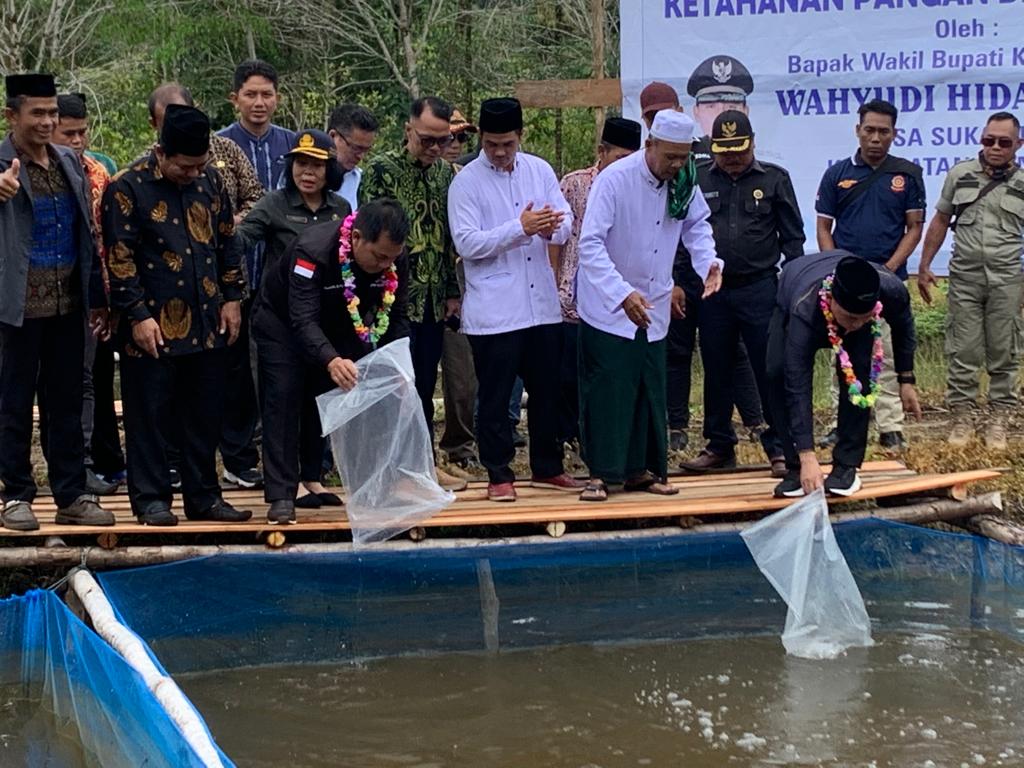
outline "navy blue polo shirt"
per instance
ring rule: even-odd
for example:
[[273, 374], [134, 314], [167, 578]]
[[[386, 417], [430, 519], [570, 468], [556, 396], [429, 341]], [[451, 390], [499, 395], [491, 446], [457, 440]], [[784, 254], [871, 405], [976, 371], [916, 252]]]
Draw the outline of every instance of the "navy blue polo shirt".
[[[885, 170], [869, 189], [844, 209], [837, 219], [836, 212], [840, 200], [854, 187], [869, 177], [874, 170], [862, 160], [859, 149], [854, 156], [834, 164], [826, 170], [819, 187], [815, 207], [818, 214], [835, 220], [833, 235], [835, 246], [873, 262], [883, 264], [889, 260], [906, 231], [906, 213], [910, 211], [924, 211], [926, 207], [925, 190], [920, 167], [907, 161], [896, 164], [895, 170]], [[896, 273], [903, 281], [908, 278], [905, 264]], [[916, 172], [908, 172], [908, 168], [916, 168]]]

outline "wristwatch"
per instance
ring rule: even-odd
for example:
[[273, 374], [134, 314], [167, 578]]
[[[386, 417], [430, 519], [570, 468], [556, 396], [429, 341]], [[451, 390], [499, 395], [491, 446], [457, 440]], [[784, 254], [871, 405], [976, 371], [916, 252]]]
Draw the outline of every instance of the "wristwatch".
[[916, 385], [916, 378], [913, 372], [907, 373], [897, 373], [897, 383], [902, 384]]

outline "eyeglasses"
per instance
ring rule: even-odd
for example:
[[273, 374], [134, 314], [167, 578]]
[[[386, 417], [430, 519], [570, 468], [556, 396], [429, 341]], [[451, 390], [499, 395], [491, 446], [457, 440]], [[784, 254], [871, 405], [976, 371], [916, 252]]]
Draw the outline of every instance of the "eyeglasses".
[[372, 146], [361, 145], [353, 143], [350, 139], [343, 134], [339, 133], [337, 134], [353, 152], [354, 154], [363, 155], [372, 150]]
[[983, 136], [981, 139], [981, 144], [986, 147], [992, 147], [997, 145], [1001, 148], [1006, 149], [1012, 147], [1014, 143], [1014, 140], [1008, 137], [1003, 137]]
[[429, 149], [433, 147], [446, 148], [452, 144], [454, 137], [450, 134], [441, 137], [431, 136], [427, 136], [413, 129], [420, 144], [425, 149]]
[[469, 139], [468, 132], [464, 131], [452, 135], [453, 141], [461, 144], [466, 143]]

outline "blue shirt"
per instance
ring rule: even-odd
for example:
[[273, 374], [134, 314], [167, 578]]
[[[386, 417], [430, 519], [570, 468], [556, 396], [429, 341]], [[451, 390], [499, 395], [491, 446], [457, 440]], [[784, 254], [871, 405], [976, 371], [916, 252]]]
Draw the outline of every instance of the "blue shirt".
[[[896, 168], [884, 170], [868, 189], [836, 216], [839, 203], [855, 186], [868, 178], [874, 170], [861, 159], [859, 149], [854, 156], [832, 165], [823, 175], [819, 188], [815, 207], [818, 215], [836, 220], [832, 236], [836, 248], [845, 250], [875, 263], [884, 264], [889, 260], [906, 231], [906, 213], [912, 211], [924, 211], [926, 207], [925, 194], [921, 168], [905, 160], [894, 164]], [[908, 278], [905, 264], [896, 273], [903, 281]]]
[[245, 129], [238, 121], [216, 133], [235, 142], [243, 151], [252, 164], [263, 187], [268, 191], [276, 189], [280, 186], [281, 178], [284, 169], [283, 156], [295, 146], [296, 138], [295, 132], [272, 124], [267, 132], [258, 138]]

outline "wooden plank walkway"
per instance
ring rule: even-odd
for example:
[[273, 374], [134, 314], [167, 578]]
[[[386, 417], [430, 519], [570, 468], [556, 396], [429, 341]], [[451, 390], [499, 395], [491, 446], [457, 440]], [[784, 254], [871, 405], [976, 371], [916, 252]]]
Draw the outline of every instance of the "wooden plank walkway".
[[[670, 481], [681, 490], [677, 496], [664, 497], [643, 493], [614, 493], [604, 503], [580, 502], [577, 495], [530, 488], [525, 482], [517, 484], [518, 502], [499, 504], [486, 501], [486, 483], [475, 482], [457, 496], [456, 503], [421, 524], [425, 527], [499, 526], [590, 521], [704, 516], [775, 511], [792, 501], [772, 498], [771, 492], [776, 482], [764, 468], [725, 474], [678, 476]], [[267, 506], [260, 491], [228, 490], [224, 495], [235, 507], [252, 509], [254, 517], [247, 523], [231, 524], [185, 521], [179, 496], [175, 496], [175, 511], [179, 514], [180, 524], [172, 528], [141, 526], [132, 517], [126, 493], [102, 498], [104, 506], [115, 513], [118, 523], [113, 527], [58, 526], [54, 522], [55, 507], [51, 497], [40, 497], [33, 506], [42, 526], [36, 532], [18, 532], [0, 528], [0, 539], [53, 536], [66, 537], [112, 533], [185, 537], [203, 534], [267, 533], [274, 530], [284, 533], [343, 531], [351, 528], [342, 508], [298, 509], [298, 524], [291, 526], [269, 526], [265, 519]], [[863, 489], [847, 499], [832, 499], [836, 503], [921, 494], [931, 491], [963, 492], [968, 484], [998, 478], [998, 471], [980, 470], [943, 474], [917, 474], [898, 461], [868, 462], [862, 470]]]

